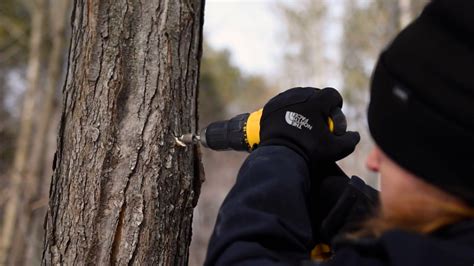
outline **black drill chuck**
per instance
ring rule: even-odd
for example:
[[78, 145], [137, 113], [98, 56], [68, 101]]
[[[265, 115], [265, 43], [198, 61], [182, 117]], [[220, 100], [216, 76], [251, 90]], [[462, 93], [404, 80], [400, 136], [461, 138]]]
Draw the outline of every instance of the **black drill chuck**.
[[227, 150], [248, 151], [249, 149], [246, 139], [246, 134], [245, 130], [246, 124], [250, 113], [245, 113], [236, 116], [229, 120], [221, 121], [214, 122], [210, 124], [200, 132], [200, 141], [204, 146], [214, 150]]

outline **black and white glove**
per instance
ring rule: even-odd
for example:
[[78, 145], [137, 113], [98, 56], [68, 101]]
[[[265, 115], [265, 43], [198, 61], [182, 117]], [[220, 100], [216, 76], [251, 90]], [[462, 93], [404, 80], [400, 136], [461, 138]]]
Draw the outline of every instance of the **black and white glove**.
[[330, 131], [328, 123], [328, 118], [334, 108], [341, 108], [343, 100], [338, 91], [333, 88], [328, 88], [320, 89], [309, 87], [293, 88], [281, 93], [273, 98], [264, 106], [262, 117], [260, 123], [260, 146], [271, 145], [281, 145], [286, 146], [296, 151], [308, 161], [316, 160], [337, 161], [347, 156], [353, 152], [360, 139], [359, 133], [347, 131], [342, 135], [337, 136]]

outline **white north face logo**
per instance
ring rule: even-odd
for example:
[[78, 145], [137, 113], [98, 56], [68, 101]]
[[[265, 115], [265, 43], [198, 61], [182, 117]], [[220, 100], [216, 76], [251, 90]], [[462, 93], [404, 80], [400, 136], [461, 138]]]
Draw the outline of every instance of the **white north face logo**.
[[297, 129], [302, 129], [302, 127], [304, 127], [310, 130], [312, 129], [312, 125], [309, 124], [309, 119], [302, 115], [294, 112], [288, 111], [287, 111], [285, 115], [285, 120], [289, 125], [299, 128]]

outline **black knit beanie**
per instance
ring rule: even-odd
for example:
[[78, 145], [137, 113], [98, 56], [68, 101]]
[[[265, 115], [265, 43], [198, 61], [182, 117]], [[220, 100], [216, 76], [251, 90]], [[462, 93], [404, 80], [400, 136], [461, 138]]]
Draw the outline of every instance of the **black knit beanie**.
[[372, 78], [371, 89], [371, 99], [368, 112], [369, 128], [376, 143], [387, 155], [401, 166], [426, 181], [474, 205], [474, 0], [433, 0], [413, 23], [403, 30], [380, 56]]

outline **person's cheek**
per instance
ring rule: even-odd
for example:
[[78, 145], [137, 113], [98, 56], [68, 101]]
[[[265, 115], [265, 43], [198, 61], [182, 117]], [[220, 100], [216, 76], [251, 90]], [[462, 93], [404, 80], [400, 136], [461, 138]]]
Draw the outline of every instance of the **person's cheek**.
[[380, 168], [380, 156], [377, 148], [373, 148], [369, 154], [366, 159], [366, 167], [370, 170], [374, 172], [379, 172]]

